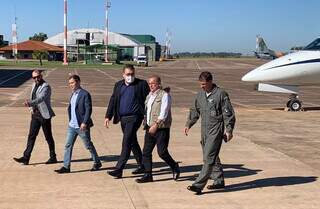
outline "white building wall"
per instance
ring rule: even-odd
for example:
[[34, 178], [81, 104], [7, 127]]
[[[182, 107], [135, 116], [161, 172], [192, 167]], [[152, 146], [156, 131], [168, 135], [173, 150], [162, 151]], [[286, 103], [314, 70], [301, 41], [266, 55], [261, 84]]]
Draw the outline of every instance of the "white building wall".
[[[67, 42], [68, 46], [76, 46], [76, 40], [79, 39], [85, 39], [86, 37], [86, 33], [91, 33], [91, 38], [93, 35], [93, 39], [90, 42], [91, 45], [98, 44], [103, 44], [104, 40], [104, 30], [96, 29], [78, 29], [76, 30], [72, 30], [68, 32], [68, 38]], [[118, 33], [113, 32], [109, 32], [108, 35], [108, 41], [110, 45], [117, 45], [122, 46], [135, 47], [139, 45], [140, 44]], [[56, 35], [47, 39], [45, 42], [46, 43], [61, 47], [63, 46], [63, 42], [64, 34], [60, 33]]]

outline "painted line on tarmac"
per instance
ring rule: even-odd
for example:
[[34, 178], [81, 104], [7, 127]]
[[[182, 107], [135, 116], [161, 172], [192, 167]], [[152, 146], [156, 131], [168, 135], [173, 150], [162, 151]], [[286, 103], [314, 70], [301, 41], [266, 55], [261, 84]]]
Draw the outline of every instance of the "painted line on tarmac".
[[198, 70], [201, 70], [201, 68], [198, 63], [198, 61], [195, 61], [196, 65]]
[[[170, 84], [171, 89], [177, 89], [181, 91], [190, 93], [195, 94], [198, 92], [193, 90], [192, 90], [177, 86], [178, 85], [174, 85]], [[114, 80], [114, 81], [118, 81], [120, 79], [118, 78], [117, 78], [99, 69], [94, 69], [97, 71], [101, 73]], [[254, 106], [248, 105], [247, 105], [237, 102], [232, 101], [232, 103], [237, 105], [241, 107], [247, 108], [251, 108]], [[139, 78], [140, 77], [144, 79], [148, 79], [148, 77], [146, 76], [142, 76], [144, 75], [139, 74]]]
[[115, 81], [121, 80], [120, 79], [113, 76], [107, 73], [106, 72], [99, 69], [94, 69], [97, 71], [105, 75], [111, 79]]
[[4, 81], [0, 83], [0, 85], [1, 85], [17, 77], [18, 77], [23, 74], [29, 71], [27, 70], [26, 70], [22, 72]]
[[[253, 96], [254, 97], [260, 96], [259, 95], [258, 93], [263, 93], [257, 90], [251, 91], [247, 91], [243, 89], [232, 89], [233, 91], [237, 91], [244, 92]], [[267, 100], [266, 101], [270, 100], [274, 100], [276, 98], [280, 100], [284, 98], [284, 97], [276, 95], [272, 95], [265, 93], [264, 93], [263, 97], [269, 97], [265, 99]], [[303, 105], [313, 106], [317, 106], [320, 104], [316, 104], [309, 102], [303, 102], [302, 100]], [[247, 106], [251, 108], [253, 107], [254, 108], [258, 108], [258, 105], [245, 105], [243, 106]], [[288, 99], [289, 101], [289, 98]], [[285, 104], [284, 105], [285, 107]]]
[[[178, 79], [182, 81], [186, 81], [188, 82], [191, 80], [188, 78], [181, 78], [174, 76], [172, 76], [168, 74], [161, 74], [161, 77], [166, 77], [174, 79]], [[144, 73], [150, 75], [155, 75], [153, 74], [157, 72], [152, 71], [146, 71], [139, 69], [138, 68], [137, 72], [141, 73], [139, 72]], [[142, 77], [140, 73], [139, 76], [140, 77]], [[161, 69], [163, 69], [162, 67]], [[185, 69], [184, 67], [183, 69]]]
[[[198, 92], [193, 90], [192, 90], [177, 86], [177, 85], [168, 84], [171, 88], [172, 89], [173, 88], [186, 92], [190, 93], [195, 94]], [[144, 78], [142, 79], [148, 80], [149, 77], [148, 76], [144, 76], [140, 74], [139, 77]]]
[[139, 187], [135, 184], [137, 183], [131, 183], [127, 184], [124, 179], [120, 179], [122, 180], [122, 185], [123, 189], [127, 195], [127, 196], [130, 201], [131, 205], [134, 209], [138, 208], [141, 209], [145, 209], [149, 208], [147, 203], [144, 198], [142, 193], [140, 192]]
[[302, 100], [302, 105], [315, 106], [319, 106], [319, 104], [316, 104], [308, 102], [303, 102]]
[[[198, 92], [193, 90], [192, 90], [177, 86], [178, 85], [174, 85], [170, 84], [169, 86], [170, 86], [172, 90], [174, 88], [179, 90], [182, 91], [190, 93], [195, 94]], [[232, 101], [232, 103], [244, 108], [252, 108], [255, 106], [250, 105], [246, 105], [242, 103], [238, 102]], [[144, 79], [148, 79], [148, 77], [140, 75], [138, 76]]]
[[[28, 91], [31, 91], [32, 85], [34, 83], [30, 83], [29, 85], [28, 83], [28, 86], [19, 92], [13, 95], [12, 102], [1, 107], [0, 106], [0, 111], [2, 111], [7, 107], [13, 106], [13, 105], [17, 103], [18, 99], [23, 95], [26, 95]], [[58, 68], [54, 68], [48, 71], [46, 71], [46, 73], [43, 77], [45, 78], [49, 76], [49, 74], [56, 70]]]
[[230, 102], [236, 105], [241, 107], [251, 109], [256, 107], [251, 105], [246, 105], [242, 103], [238, 102], [236, 102], [233, 100]]
[[130, 204], [132, 208], [136, 209], [136, 207], [130, 194], [125, 184], [123, 179], [121, 179], [122, 184], [121, 184], [123, 188], [121, 189], [124, 190], [127, 196], [127, 198], [131, 201], [128, 201], [132, 204]]

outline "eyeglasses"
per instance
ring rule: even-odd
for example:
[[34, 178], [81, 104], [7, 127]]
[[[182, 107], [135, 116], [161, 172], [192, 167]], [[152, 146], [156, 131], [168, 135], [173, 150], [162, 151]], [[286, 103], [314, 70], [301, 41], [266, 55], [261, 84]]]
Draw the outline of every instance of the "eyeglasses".
[[31, 77], [34, 79], [40, 78], [42, 76], [39, 75], [37, 76]]

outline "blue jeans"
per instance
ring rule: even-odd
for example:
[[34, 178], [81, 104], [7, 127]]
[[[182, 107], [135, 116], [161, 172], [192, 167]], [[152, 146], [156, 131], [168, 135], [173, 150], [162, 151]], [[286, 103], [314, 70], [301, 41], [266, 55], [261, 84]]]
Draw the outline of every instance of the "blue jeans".
[[77, 137], [79, 135], [83, 142], [85, 146], [85, 148], [89, 150], [91, 154], [93, 160], [95, 164], [97, 164], [101, 163], [99, 157], [93, 144], [91, 140], [90, 131], [89, 127], [87, 130], [83, 131], [82, 131], [78, 128], [73, 128], [69, 126], [67, 132], [67, 141], [65, 146], [64, 163], [64, 167], [66, 168], [70, 168], [72, 153], [73, 147]]

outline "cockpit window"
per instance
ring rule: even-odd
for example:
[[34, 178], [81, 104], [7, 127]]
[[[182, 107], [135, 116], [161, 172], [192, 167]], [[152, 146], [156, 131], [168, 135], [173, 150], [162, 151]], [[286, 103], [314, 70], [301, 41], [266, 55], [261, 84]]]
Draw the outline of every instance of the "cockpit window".
[[305, 50], [320, 50], [320, 38], [318, 38], [312, 42], [303, 49]]

